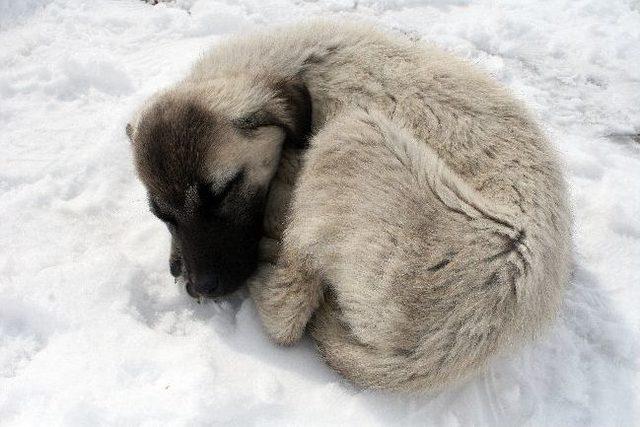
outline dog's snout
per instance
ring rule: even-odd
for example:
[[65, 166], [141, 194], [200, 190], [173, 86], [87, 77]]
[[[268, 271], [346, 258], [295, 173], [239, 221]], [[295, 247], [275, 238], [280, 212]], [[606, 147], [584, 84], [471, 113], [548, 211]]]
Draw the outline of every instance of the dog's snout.
[[170, 269], [170, 272], [172, 276], [177, 278], [178, 277], [182, 274], [182, 260], [179, 258], [172, 258], [170, 261], [169, 265]]
[[193, 298], [199, 298], [200, 296], [200, 295], [196, 293], [193, 287], [192, 282], [187, 282], [186, 285], [186, 290], [189, 296]]
[[195, 298], [200, 297], [217, 297], [224, 294], [222, 285], [215, 274], [205, 274], [203, 275], [198, 275], [194, 277], [190, 277], [187, 283], [187, 291], [189, 295]]

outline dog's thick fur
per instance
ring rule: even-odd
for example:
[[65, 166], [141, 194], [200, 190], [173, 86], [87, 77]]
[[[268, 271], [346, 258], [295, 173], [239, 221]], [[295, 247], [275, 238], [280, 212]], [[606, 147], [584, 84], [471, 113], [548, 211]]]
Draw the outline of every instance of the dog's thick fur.
[[[570, 220], [564, 181], [551, 146], [521, 106], [501, 87], [459, 60], [430, 47], [362, 25], [315, 22], [227, 40], [200, 60], [186, 79], [151, 101], [130, 128], [134, 145], [158, 102], [196, 103], [238, 127], [256, 121], [252, 129], [272, 128], [268, 144], [243, 145], [242, 151], [216, 160], [204, 153], [206, 174], [213, 176], [242, 162], [253, 168], [260, 163], [244, 160], [249, 157], [280, 158], [280, 167], [254, 174], [254, 181], [271, 183], [264, 219], [263, 262], [250, 281], [250, 291], [269, 337], [280, 344], [296, 343], [307, 326], [328, 364], [360, 386], [398, 390], [435, 390], [476, 373], [492, 355], [535, 335], [557, 311], [570, 270]], [[232, 131], [221, 129], [206, 143], [217, 147]], [[143, 181], [148, 166], [138, 154], [138, 165]], [[146, 177], [147, 185], [158, 178]]]

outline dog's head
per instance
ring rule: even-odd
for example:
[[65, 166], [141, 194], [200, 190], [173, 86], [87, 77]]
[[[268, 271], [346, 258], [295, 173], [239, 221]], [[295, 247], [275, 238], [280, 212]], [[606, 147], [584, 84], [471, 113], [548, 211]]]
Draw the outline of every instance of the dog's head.
[[297, 79], [284, 79], [268, 83], [233, 78], [210, 81], [205, 84], [183, 84], [154, 97], [126, 129], [132, 144], [137, 173], [147, 189], [151, 211], [166, 224], [172, 236], [170, 266], [171, 274], [185, 278], [189, 295], [216, 297], [235, 291], [256, 268], [258, 244], [261, 237], [265, 202], [270, 183], [277, 169], [283, 144], [305, 144], [311, 125], [311, 107], [308, 90]]

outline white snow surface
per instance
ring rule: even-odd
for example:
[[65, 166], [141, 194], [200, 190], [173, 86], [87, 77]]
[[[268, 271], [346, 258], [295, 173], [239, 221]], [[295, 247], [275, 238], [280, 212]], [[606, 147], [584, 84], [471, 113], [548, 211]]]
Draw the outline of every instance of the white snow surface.
[[[154, 6], [135, 0], [0, 0], [0, 425], [12, 425], [637, 425], [640, 415], [640, 18], [640, 2], [633, 0], [252, 0], [230, 1], [179, 0]], [[409, 396], [359, 390], [326, 367], [308, 338], [293, 348], [278, 348], [266, 339], [251, 301], [242, 292], [224, 301], [198, 304], [174, 283], [168, 272], [169, 236], [162, 224], [149, 214], [144, 189], [136, 179], [124, 126], [136, 106], [151, 93], [180, 79], [199, 55], [227, 35], [270, 24], [297, 21], [315, 16], [335, 16], [368, 20], [428, 40], [488, 71], [530, 107], [559, 151], [567, 171], [575, 220], [575, 272], [562, 312], [545, 337], [515, 353], [495, 359], [481, 376], [436, 395]]]

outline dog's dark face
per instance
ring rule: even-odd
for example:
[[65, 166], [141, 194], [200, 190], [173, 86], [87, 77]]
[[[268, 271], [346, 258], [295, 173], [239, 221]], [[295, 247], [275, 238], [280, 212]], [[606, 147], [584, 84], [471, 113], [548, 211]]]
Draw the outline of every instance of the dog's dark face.
[[209, 97], [216, 89], [226, 96], [220, 105], [205, 101], [201, 94], [202, 88], [168, 92], [158, 98], [140, 114], [134, 125], [127, 125], [127, 132], [132, 142], [137, 171], [148, 192], [150, 211], [166, 224], [172, 236], [170, 270], [173, 275], [184, 279], [188, 293], [194, 297], [218, 297], [232, 292], [242, 285], [256, 268], [265, 204], [270, 182], [276, 171], [284, 141], [290, 139], [300, 142], [306, 138], [311, 120], [307, 93], [303, 86], [267, 88], [257, 92], [243, 83], [234, 82], [233, 93], [229, 95], [222, 84], [207, 88]]

